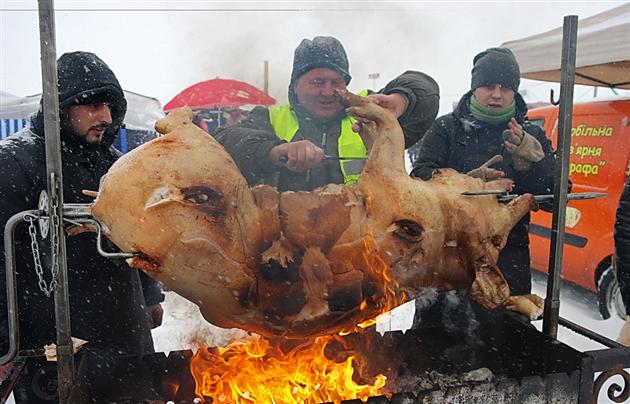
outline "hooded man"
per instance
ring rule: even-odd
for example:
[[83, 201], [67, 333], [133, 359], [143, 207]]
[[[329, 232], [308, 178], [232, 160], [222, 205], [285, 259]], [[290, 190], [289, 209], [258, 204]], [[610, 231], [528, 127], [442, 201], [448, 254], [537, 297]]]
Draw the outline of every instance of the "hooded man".
[[[145, 275], [130, 269], [123, 261], [104, 258], [97, 253], [94, 233], [83, 233], [67, 237], [66, 243], [71, 325], [71, 335], [87, 341], [90, 350], [120, 354], [142, 354], [154, 351], [150, 328], [161, 323], [162, 310], [159, 304], [164, 298], [157, 283]], [[64, 203], [90, 203], [93, 199], [82, 194], [82, 190], [97, 190], [102, 177], [121, 154], [111, 146], [125, 116], [127, 105], [122, 88], [114, 74], [104, 62], [94, 54], [85, 52], [75, 52], [62, 55], [58, 61], [58, 74], [59, 106]], [[0, 164], [3, 173], [0, 177], [0, 222], [3, 226], [12, 215], [25, 210], [37, 209], [40, 192], [47, 189], [45, 157], [44, 113], [40, 102], [40, 110], [33, 116], [33, 128], [26, 128], [0, 143]], [[54, 300], [43, 292], [39, 285], [51, 283], [51, 260], [48, 243], [39, 243], [38, 247], [43, 273], [35, 267], [28, 224], [22, 223], [16, 227], [15, 236], [17, 294], [19, 314], [20, 349], [41, 348], [56, 341]], [[7, 333], [6, 302], [4, 264], [0, 286], [3, 312], [0, 339], [6, 353]], [[36, 400], [25, 391], [16, 391], [16, 401]], [[4, 260], [4, 239], [2, 234], [0, 244]]]
[[[325, 155], [335, 156], [366, 157], [366, 148], [357, 132], [358, 124], [348, 116], [335, 94], [335, 90], [345, 90], [351, 79], [347, 55], [341, 43], [334, 37], [319, 36], [312, 39], [304, 39], [295, 50], [291, 78], [288, 91], [289, 105], [266, 108], [258, 107], [251, 111], [248, 120], [217, 132], [216, 138], [232, 156], [250, 185], [264, 183], [276, 186], [279, 191], [298, 190], [308, 191], [331, 183], [350, 184], [357, 181], [365, 162], [361, 160], [324, 160]], [[371, 93], [367, 98], [390, 110], [397, 116], [405, 134], [406, 147], [410, 146], [422, 137], [435, 118], [439, 107], [439, 89], [437, 83], [425, 73], [408, 71], [392, 81], [378, 93]]]
[[[426, 180], [431, 179], [433, 170], [437, 168], [452, 168], [460, 172], [488, 181], [505, 178], [513, 181], [513, 193], [551, 194], [554, 188], [555, 155], [543, 129], [526, 120], [527, 106], [518, 91], [520, 80], [519, 66], [511, 51], [506, 48], [491, 48], [476, 55], [473, 61], [471, 88], [461, 99], [454, 112], [437, 118], [423, 139], [411, 175]], [[531, 275], [528, 230], [530, 218], [529, 213], [513, 228], [499, 257], [498, 265], [510, 287], [512, 295], [522, 295], [531, 293]]]

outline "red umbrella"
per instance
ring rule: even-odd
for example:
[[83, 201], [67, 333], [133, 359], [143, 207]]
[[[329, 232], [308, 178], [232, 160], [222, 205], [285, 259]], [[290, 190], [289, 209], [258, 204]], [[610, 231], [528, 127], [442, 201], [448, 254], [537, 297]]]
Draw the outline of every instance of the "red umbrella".
[[234, 80], [216, 78], [195, 84], [183, 90], [164, 106], [164, 111], [168, 111], [185, 106], [195, 109], [232, 108], [247, 105], [260, 105], [267, 106], [275, 104], [276, 100], [257, 88], [247, 83]]

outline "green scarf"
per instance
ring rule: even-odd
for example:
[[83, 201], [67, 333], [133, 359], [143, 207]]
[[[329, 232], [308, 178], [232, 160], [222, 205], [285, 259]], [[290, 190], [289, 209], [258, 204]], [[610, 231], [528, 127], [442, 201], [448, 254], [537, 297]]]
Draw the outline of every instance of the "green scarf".
[[505, 123], [515, 116], [516, 109], [514, 100], [509, 106], [502, 109], [490, 109], [479, 102], [474, 95], [471, 96], [469, 107], [472, 116], [479, 120], [492, 125], [496, 125]]

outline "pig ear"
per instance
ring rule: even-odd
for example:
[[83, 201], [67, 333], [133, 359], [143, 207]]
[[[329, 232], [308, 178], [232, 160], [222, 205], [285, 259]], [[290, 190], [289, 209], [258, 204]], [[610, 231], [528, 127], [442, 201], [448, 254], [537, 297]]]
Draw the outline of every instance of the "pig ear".
[[155, 207], [174, 202], [183, 202], [183, 196], [179, 188], [175, 187], [171, 185], [165, 185], [154, 190], [154, 191], [145, 204], [144, 209], [147, 210]]
[[494, 265], [489, 264], [486, 262], [475, 262], [476, 271], [474, 280], [469, 291], [469, 295], [471, 299], [480, 304], [485, 308], [489, 310], [493, 309], [503, 304], [510, 296], [510, 291], [509, 286], [499, 269]]

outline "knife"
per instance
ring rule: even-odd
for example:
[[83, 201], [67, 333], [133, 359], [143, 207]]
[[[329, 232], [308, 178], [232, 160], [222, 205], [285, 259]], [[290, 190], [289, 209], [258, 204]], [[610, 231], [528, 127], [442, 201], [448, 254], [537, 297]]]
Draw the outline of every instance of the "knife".
[[[324, 155], [322, 159], [323, 160], [367, 160], [367, 157], [359, 156], [342, 156]], [[279, 161], [283, 163], [287, 163], [288, 161], [288, 157], [287, 155], [283, 155], [279, 157]]]
[[[481, 190], [479, 191], [469, 191], [461, 193], [461, 195], [470, 196], [497, 195], [500, 202], [507, 202], [521, 195], [511, 194], [502, 190]], [[608, 193], [588, 192], [582, 193], [567, 193], [567, 200], [582, 200], [598, 198], [608, 196]], [[553, 194], [548, 194], [544, 195], [534, 195], [535, 200], [539, 202], [547, 200], [553, 200], [554, 196]]]

